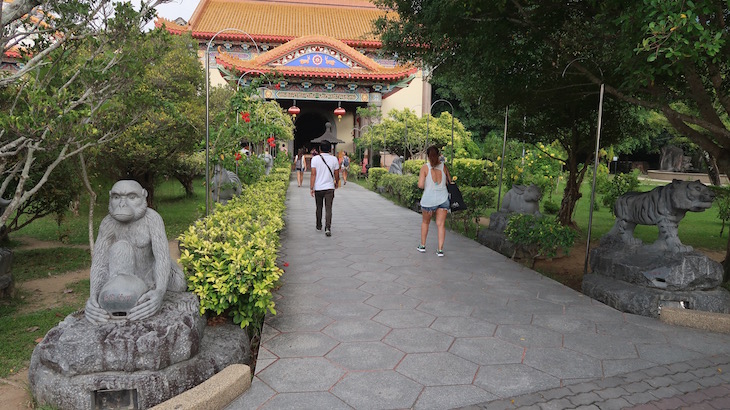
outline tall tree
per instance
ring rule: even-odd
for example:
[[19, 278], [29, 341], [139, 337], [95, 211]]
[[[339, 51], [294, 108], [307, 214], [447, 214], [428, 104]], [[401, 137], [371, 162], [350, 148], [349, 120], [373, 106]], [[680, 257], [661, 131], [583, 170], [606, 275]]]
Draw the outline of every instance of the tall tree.
[[157, 64], [148, 66], [134, 92], [116, 97], [121, 102], [128, 98], [136, 99], [143, 95], [148, 99], [156, 101], [155, 106], [150, 108], [136, 124], [128, 128], [122, 136], [97, 150], [95, 161], [99, 170], [114, 179], [133, 179], [140, 183], [148, 192], [148, 205], [154, 208], [154, 187], [160, 175], [174, 175], [181, 156], [192, 155], [198, 147], [204, 134], [204, 101], [203, 97], [204, 73], [197, 54], [197, 45], [191, 36], [173, 36], [163, 32], [159, 40], [168, 46], [157, 48], [161, 58]]
[[[460, 106], [469, 108], [471, 113], [486, 118], [503, 118], [506, 105], [511, 107], [510, 135], [532, 142], [558, 140], [568, 154], [564, 160], [569, 174], [559, 215], [562, 224], [575, 226], [572, 217], [576, 202], [580, 197], [579, 188], [595, 147], [599, 88], [584, 79], [576, 81], [575, 70], [565, 70], [571, 61], [560, 58], [566, 53], [562, 41], [571, 39], [573, 27], [592, 11], [589, 4], [582, 2], [571, 7], [552, 1], [542, 2], [499, 1], [488, 4], [479, 1], [453, 2], [414, 2], [385, 0], [380, 3], [397, 11], [398, 18], [382, 18], [376, 24], [386, 47], [405, 59], [414, 59], [432, 68], [433, 76], [442, 85], [448, 84], [455, 97], [460, 100]], [[605, 103], [605, 109], [611, 113], [604, 122], [606, 143], [613, 143], [636, 131], [637, 121], [627, 103]], [[537, 21], [534, 25], [526, 24], [528, 16]], [[552, 31], [542, 30], [549, 25]]]
[[[150, 3], [143, 3], [138, 11], [129, 3], [114, 3], [108, 0], [51, 1], [43, 4], [42, 10], [34, 0], [17, 0], [4, 10], [0, 20], [2, 37], [0, 41], [3, 51], [15, 46], [22, 53], [25, 65], [19, 72], [0, 75], [0, 172], [4, 176], [0, 183], [0, 197], [11, 198], [11, 202], [0, 217], [0, 226], [4, 227], [9, 218], [35, 195], [39, 194], [62, 163], [89, 148], [111, 141], [141, 118], [141, 113], [155, 101], [141, 100], [120, 104], [113, 103], [114, 96], [132, 91], [148, 64], [157, 60], [156, 49], [160, 44], [144, 38], [156, 39], [158, 34], [142, 32], [141, 27], [153, 17]], [[3, 236], [10, 232], [3, 227]]]
[[[597, 0], [568, 2], [555, 0], [435, 1], [377, 0], [381, 7], [395, 11], [397, 18], [382, 18], [377, 26], [386, 47], [399, 53], [402, 58], [417, 60], [434, 69], [434, 74], [454, 84], [464, 100], [474, 103], [485, 97], [492, 105], [523, 102], [544, 84], [539, 67], [552, 66], [555, 73], [570, 67], [566, 76], [579, 85], [587, 82], [605, 86], [606, 93], [616, 99], [661, 112], [676, 130], [687, 136], [705, 150], [721, 172], [730, 173], [730, 88], [728, 76], [730, 53], [729, 31], [730, 3], [722, 0]], [[724, 264], [727, 272], [730, 268], [730, 241]]]

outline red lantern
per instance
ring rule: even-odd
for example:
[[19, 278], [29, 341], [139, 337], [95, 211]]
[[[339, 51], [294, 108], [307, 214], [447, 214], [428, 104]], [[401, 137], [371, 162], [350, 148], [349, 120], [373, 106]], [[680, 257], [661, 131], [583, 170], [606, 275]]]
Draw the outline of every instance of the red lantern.
[[296, 105], [296, 101], [294, 101], [293, 105], [286, 111], [295, 118], [300, 112], [301, 110]]
[[344, 114], [345, 115], [346, 112], [344, 108], [338, 106], [334, 111], [334, 114], [337, 115], [338, 119], [339, 122]]

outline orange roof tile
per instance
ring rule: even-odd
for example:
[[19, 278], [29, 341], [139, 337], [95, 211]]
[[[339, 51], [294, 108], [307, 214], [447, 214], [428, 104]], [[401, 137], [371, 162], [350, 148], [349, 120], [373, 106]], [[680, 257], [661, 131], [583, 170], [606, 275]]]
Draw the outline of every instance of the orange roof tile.
[[[245, 31], [258, 41], [278, 41], [285, 42], [298, 37], [309, 35], [322, 35], [342, 40], [348, 44], [379, 47], [381, 42], [373, 33], [373, 21], [386, 13], [364, 0], [290, 0], [286, 1], [234, 0], [201, 0], [187, 26], [181, 26], [159, 17], [157, 25], [163, 24], [171, 31], [192, 31], [193, 37], [200, 38], [209, 38], [222, 29], [232, 27]], [[219, 35], [219, 39], [245, 39], [247, 36], [232, 32]]]
[[[258, 71], [266, 73], [274, 72], [289, 77], [344, 79], [380, 81], [393, 81], [405, 78], [416, 72], [417, 68], [411, 64], [393, 67], [383, 67], [371, 59], [361, 54], [341, 41], [323, 36], [304, 36], [291, 41], [268, 52], [259, 55], [252, 60], [243, 60], [220, 50], [215, 62], [229, 69], [235, 69], [240, 72], [253, 71]], [[330, 68], [306, 66], [289, 66], [282, 64], [288, 61], [296, 60], [298, 55], [303, 56], [312, 52], [310, 46], [319, 47], [331, 51], [330, 55], [336, 55], [343, 60], [348, 62], [349, 68]]]

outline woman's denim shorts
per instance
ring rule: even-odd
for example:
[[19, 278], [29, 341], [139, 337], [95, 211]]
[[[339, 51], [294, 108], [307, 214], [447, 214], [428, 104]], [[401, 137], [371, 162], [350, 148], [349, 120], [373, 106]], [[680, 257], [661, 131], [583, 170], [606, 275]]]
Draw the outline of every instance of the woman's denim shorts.
[[431, 207], [425, 207], [421, 206], [421, 210], [423, 211], [432, 212], [440, 208], [446, 209], [446, 210], [450, 209], [450, 203], [448, 199], [446, 201], [441, 204], [437, 206]]

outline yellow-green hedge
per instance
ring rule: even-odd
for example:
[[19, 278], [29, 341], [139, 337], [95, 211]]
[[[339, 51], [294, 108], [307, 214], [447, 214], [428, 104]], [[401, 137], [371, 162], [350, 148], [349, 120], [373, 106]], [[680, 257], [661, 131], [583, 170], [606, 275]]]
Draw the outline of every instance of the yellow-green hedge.
[[185, 271], [189, 289], [200, 297], [200, 314], [210, 311], [219, 314], [228, 313], [242, 328], [252, 324], [256, 327], [267, 311], [276, 313], [271, 291], [276, 286], [283, 271], [276, 264], [280, 232], [283, 227], [283, 215], [290, 171], [284, 168], [276, 170], [253, 185], [244, 185], [241, 195], [224, 205], [217, 205], [209, 216], [196, 222], [180, 236], [181, 254], [180, 263]]

